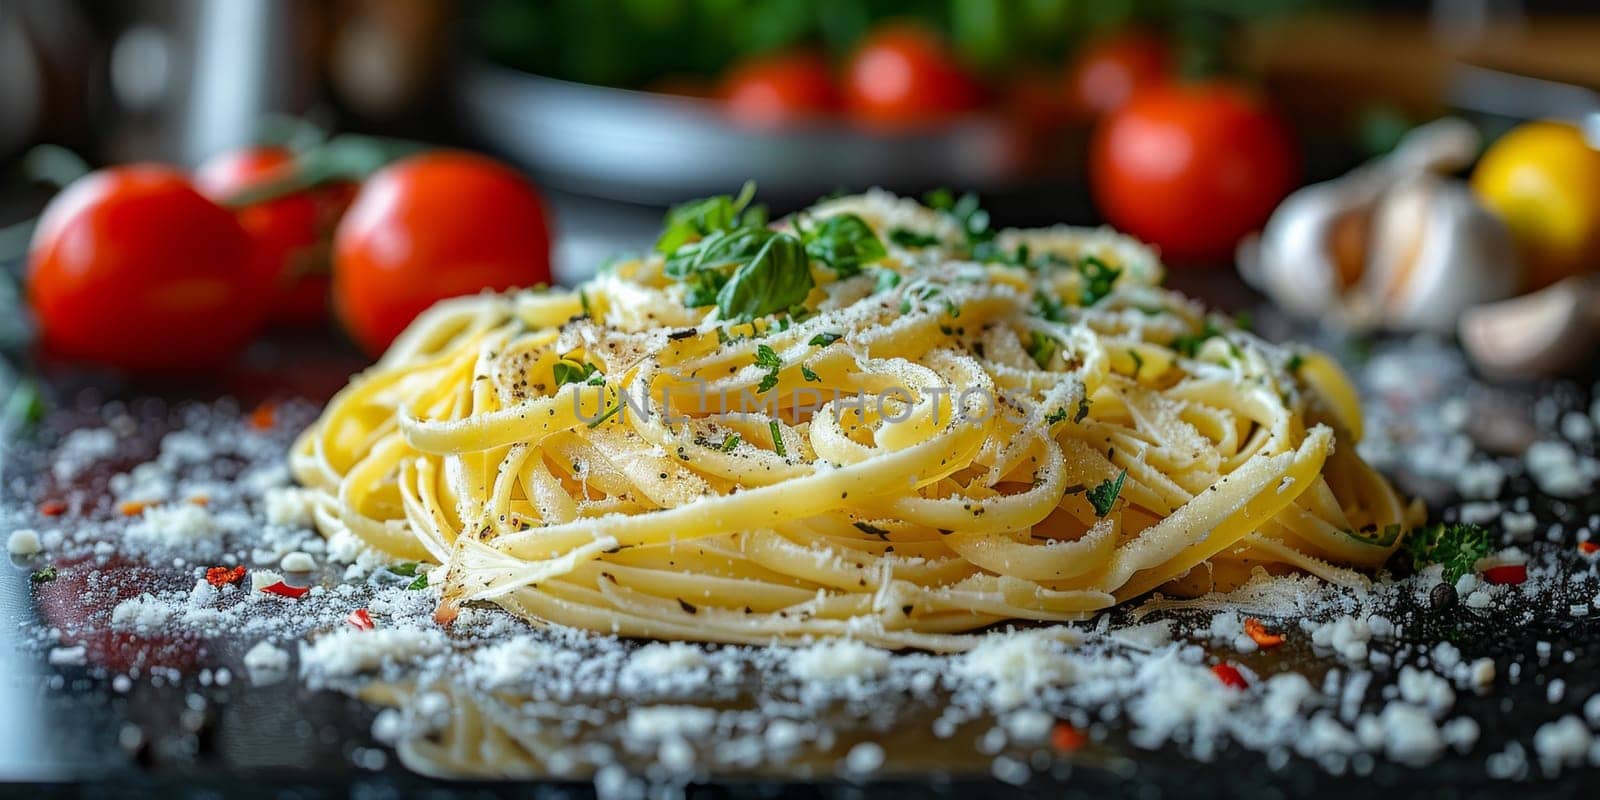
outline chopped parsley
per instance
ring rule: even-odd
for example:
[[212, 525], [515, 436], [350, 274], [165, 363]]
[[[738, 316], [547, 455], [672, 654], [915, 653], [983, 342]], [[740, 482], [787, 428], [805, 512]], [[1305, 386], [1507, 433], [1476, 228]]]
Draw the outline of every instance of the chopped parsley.
[[52, 581], [57, 578], [57, 569], [53, 566], [46, 566], [31, 573], [30, 577], [31, 583], [40, 584]]
[[812, 382], [821, 382], [822, 379], [812, 370], [806, 364], [800, 364], [800, 371], [805, 381]]
[[860, 274], [864, 265], [883, 259], [888, 253], [874, 231], [862, 218], [854, 214], [842, 214], [827, 218], [816, 227], [800, 229], [806, 255], [832, 269], [841, 279]]
[[397, 564], [392, 564], [387, 567], [387, 571], [395, 575], [403, 577], [414, 577], [418, 575], [419, 562], [404, 562]]
[[419, 573], [416, 577], [407, 587], [408, 590], [417, 590], [426, 589], [429, 585], [428, 573]]
[[720, 447], [721, 452], [731, 452], [741, 442], [741, 437], [737, 432], [733, 432], [726, 437]]
[[1067, 418], [1067, 411], [1063, 408], [1057, 408], [1049, 413], [1045, 418], [1045, 423], [1050, 426], [1063, 421]]
[[940, 239], [936, 236], [922, 233], [902, 228], [895, 228], [890, 233], [890, 241], [899, 246], [906, 248], [920, 248], [933, 246], [940, 243]]
[[1073, 418], [1074, 423], [1081, 423], [1088, 415], [1090, 411], [1090, 400], [1086, 397], [1079, 400], [1076, 412]]
[[1133, 377], [1137, 378], [1142, 371], [1144, 360], [1137, 350], [1129, 349], [1128, 354], [1134, 363], [1134, 367]]
[[1027, 352], [1040, 369], [1045, 369], [1055, 355], [1058, 348], [1058, 344], [1055, 339], [1038, 331], [1030, 331], [1031, 340]]
[[787, 452], [781, 434], [777, 419], [769, 421], [769, 429], [773, 442], [775, 453], [781, 457], [787, 458]]
[[1304, 364], [1304, 358], [1299, 352], [1292, 352], [1285, 364], [1285, 368], [1289, 373], [1297, 375]]
[[808, 344], [812, 346], [825, 347], [833, 344], [843, 338], [840, 334], [824, 332], [816, 335], [809, 340]]
[[901, 281], [901, 276], [899, 273], [889, 269], [875, 269], [875, 283], [874, 294], [885, 292], [899, 285]]
[[1094, 256], [1085, 256], [1076, 267], [1082, 280], [1080, 299], [1082, 306], [1092, 306], [1111, 293], [1115, 282], [1122, 273], [1121, 269], [1113, 268]]
[[765, 344], [760, 344], [757, 348], [755, 366], [766, 370], [766, 374], [760, 382], [757, 388], [758, 393], [764, 393], [775, 387], [779, 381], [779, 374], [783, 366], [781, 359], [771, 347]]
[[1189, 358], [1194, 358], [1205, 341], [1213, 337], [1221, 335], [1222, 332], [1209, 317], [1205, 322], [1201, 331], [1197, 334], [1177, 336], [1171, 343], [1172, 349]]
[[1419, 570], [1430, 564], [1438, 563], [1444, 566], [1444, 580], [1450, 584], [1471, 571], [1478, 560], [1488, 555], [1491, 545], [1489, 532], [1480, 525], [1458, 523], [1446, 524], [1442, 523], [1411, 531], [1405, 538], [1402, 546], [1414, 568]]
[[616, 414], [621, 410], [623, 403], [620, 397], [616, 402], [599, 417], [587, 423], [587, 427], [591, 429], [596, 428]]
[[578, 293], [583, 314], [586, 316], [592, 316], [590, 301], [586, 291], [580, 289]]
[[1062, 322], [1065, 318], [1064, 306], [1059, 300], [1042, 292], [1035, 292], [1035, 314], [1047, 320], [1054, 322]]
[[1125, 481], [1128, 470], [1124, 469], [1113, 479], [1108, 479], [1087, 491], [1086, 497], [1095, 510], [1097, 517], [1104, 517], [1111, 511], [1120, 493]]

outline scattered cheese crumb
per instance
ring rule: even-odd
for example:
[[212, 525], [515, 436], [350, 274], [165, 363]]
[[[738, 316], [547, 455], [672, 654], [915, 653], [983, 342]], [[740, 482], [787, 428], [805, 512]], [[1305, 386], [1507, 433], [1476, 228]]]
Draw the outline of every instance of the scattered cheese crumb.
[[313, 572], [317, 567], [316, 562], [309, 554], [299, 551], [294, 551], [284, 555], [279, 565], [285, 572], [298, 573]]
[[20, 557], [30, 556], [39, 553], [42, 549], [41, 541], [37, 532], [31, 529], [18, 529], [11, 533], [7, 541], [7, 550], [10, 555]]

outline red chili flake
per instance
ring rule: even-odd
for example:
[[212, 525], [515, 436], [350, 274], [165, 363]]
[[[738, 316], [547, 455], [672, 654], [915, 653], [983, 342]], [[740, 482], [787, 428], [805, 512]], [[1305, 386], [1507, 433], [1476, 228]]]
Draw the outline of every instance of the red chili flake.
[[201, 507], [205, 507], [209, 505], [209, 497], [201, 495], [188, 498], [188, 502], [193, 505]]
[[42, 516], [53, 517], [62, 515], [69, 509], [65, 502], [57, 500], [52, 500], [40, 504], [38, 511]]
[[1053, 727], [1051, 735], [1051, 744], [1055, 751], [1063, 753], [1073, 752], [1081, 748], [1088, 740], [1086, 735], [1081, 731], [1068, 723], [1058, 721]]
[[239, 582], [246, 575], [246, 569], [243, 565], [230, 568], [220, 566], [209, 568], [205, 575], [207, 582], [214, 586], [218, 587]]
[[434, 622], [443, 627], [449, 627], [455, 620], [459, 613], [459, 607], [454, 601], [447, 599], [442, 599], [436, 609], [434, 616]]
[[1591, 556], [1600, 553], [1600, 542], [1590, 541], [1585, 541], [1578, 544], [1578, 549], [1584, 556]]
[[275, 403], [265, 402], [256, 407], [251, 414], [249, 420], [252, 427], [258, 430], [266, 430], [272, 428], [275, 423]]
[[310, 591], [310, 587], [294, 587], [289, 585], [282, 581], [261, 588], [261, 592], [268, 593], [290, 598], [297, 599], [303, 596]]
[[1268, 649], [1279, 646], [1285, 641], [1285, 637], [1280, 633], [1269, 633], [1262, 622], [1255, 618], [1247, 618], [1244, 623], [1244, 629], [1246, 633], [1259, 648]]
[[361, 630], [371, 630], [375, 628], [375, 624], [367, 610], [363, 608], [359, 608], [354, 610], [347, 616], [345, 621], [350, 625]]
[[1243, 689], [1248, 687], [1247, 681], [1238, 669], [1227, 663], [1220, 663], [1213, 666], [1211, 670], [1221, 683], [1232, 688]]
[[142, 501], [125, 501], [118, 505], [118, 512], [125, 516], [136, 516], [141, 514], [145, 511], [149, 504]]
[[1525, 564], [1507, 564], [1486, 569], [1483, 573], [1483, 578], [1493, 585], [1514, 585], [1523, 583], [1527, 578], [1527, 569]]

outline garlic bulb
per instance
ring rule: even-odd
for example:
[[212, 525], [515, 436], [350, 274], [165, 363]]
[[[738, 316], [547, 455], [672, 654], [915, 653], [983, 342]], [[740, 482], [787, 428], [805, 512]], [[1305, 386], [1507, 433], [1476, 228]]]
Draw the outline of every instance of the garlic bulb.
[[1480, 206], [1464, 182], [1437, 174], [1469, 164], [1479, 145], [1476, 130], [1460, 119], [1443, 119], [1413, 130], [1391, 154], [1373, 161], [1340, 178], [1306, 187], [1289, 196], [1276, 210], [1258, 239], [1241, 245], [1238, 262], [1243, 277], [1291, 313], [1338, 322], [1351, 327], [1451, 331], [1462, 311], [1474, 304], [1509, 296], [1518, 285], [1519, 267], [1510, 237], [1503, 223]]
[[1523, 377], [1561, 373], [1589, 365], [1600, 339], [1600, 275], [1569, 278], [1530, 294], [1469, 309], [1461, 318], [1459, 331], [1462, 345], [1479, 368], [1493, 375]]

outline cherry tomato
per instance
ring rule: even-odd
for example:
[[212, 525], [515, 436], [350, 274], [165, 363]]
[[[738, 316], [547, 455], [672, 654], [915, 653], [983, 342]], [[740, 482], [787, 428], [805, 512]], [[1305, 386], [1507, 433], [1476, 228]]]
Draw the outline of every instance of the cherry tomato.
[[1298, 156], [1289, 132], [1255, 95], [1229, 83], [1210, 83], [1184, 86], [1168, 85], [1146, 88], [1102, 121], [1091, 145], [1090, 176], [1092, 194], [1101, 212], [1111, 224], [1160, 248], [1163, 256], [1179, 263], [1227, 259], [1240, 238], [1261, 226], [1281, 199], [1297, 184]]
[[882, 26], [867, 36], [851, 59], [846, 73], [845, 90], [848, 108], [857, 119], [872, 125], [909, 126], [943, 121], [979, 106], [983, 99], [982, 86], [958, 62], [937, 34], [916, 24], [899, 23]]
[[840, 104], [828, 65], [820, 54], [802, 51], [753, 58], [734, 67], [724, 79], [721, 91], [728, 113], [736, 122], [757, 127], [776, 127], [833, 112]]
[[543, 203], [522, 175], [489, 158], [461, 152], [439, 151], [410, 157], [389, 165], [370, 177], [335, 232], [333, 292], [335, 310], [353, 337], [368, 353], [377, 356], [419, 314], [440, 299], [480, 292], [532, 286], [550, 281], [550, 240]]
[[[235, 215], [252, 238], [262, 257], [260, 261], [275, 289], [268, 313], [273, 321], [296, 327], [315, 327], [327, 321], [327, 297], [329, 286], [328, 247], [334, 225], [353, 195], [353, 185], [342, 182], [239, 208]], [[204, 163], [194, 176], [198, 189], [221, 203], [245, 190], [266, 184], [284, 175], [293, 165], [294, 155], [284, 147], [251, 147], [221, 154]]]
[[1066, 76], [1066, 100], [1076, 112], [1088, 117], [1100, 116], [1120, 108], [1139, 88], [1164, 82], [1172, 72], [1171, 58], [1165, 42], [1150, 33], [1134, 30], [1094, 41], [1082, 50], [1070, 63]]
[[256, 330], [266, 311], [260, 299], [266, 287], [248, 235], [230, 212], [200, 194], [181, 171], [159, 165], [134, 165], [96, 171], [69, 186], [48, 205], [31, 241], [27, 293], [38, 319], [47, 352], [133, 371], [168, 372], [215, 365], [241, 347]]

